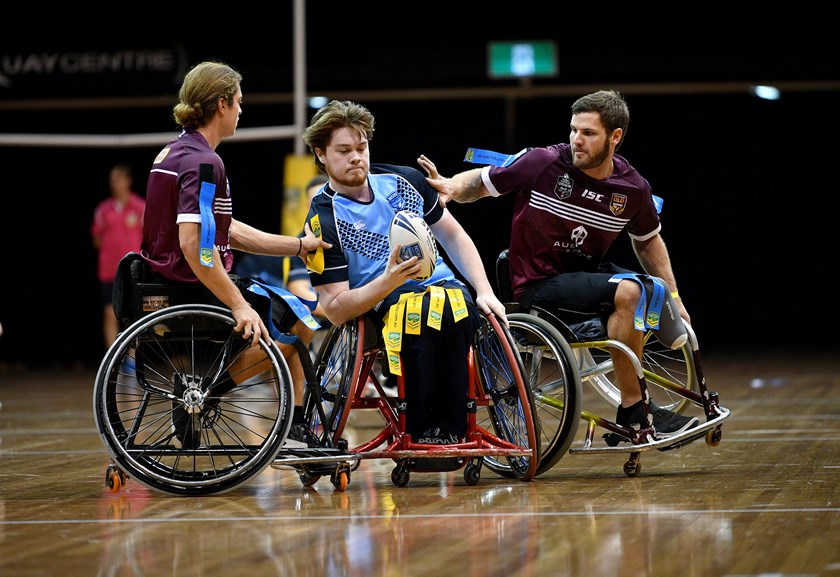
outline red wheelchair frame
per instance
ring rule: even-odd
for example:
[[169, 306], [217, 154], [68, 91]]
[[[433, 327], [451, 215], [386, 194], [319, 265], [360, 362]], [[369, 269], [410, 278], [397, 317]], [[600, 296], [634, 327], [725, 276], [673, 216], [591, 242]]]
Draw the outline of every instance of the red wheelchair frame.
[[[532, 480], [539, 464], [538, 428], [532, 392], [525, 376], [523, 366], [509, 332], [494, 315], [485, 315], [468, 358], [468, 372], [471, 392], [466, 413], [467, 427], [463, 443], [439, 445], [415, 443], [406, 429], [404, 377], [397, 377], [397, 395], [389, 394], [381, 382], [384, 348], [381, 337], [368, 319], [362, 317], [331, 329], [323, 343], [316, 362], [316, 377], [320, 383], [320, 399], [309, 393], [305, 403], [313, 432], [330, 437], [334, 444], [340, 444], [351, 412], [366, 409], [377, 411], [385, 422], [372, 438], [350, 448], [350, 452], [362, 459], [387, 458], [397, 463], [391, 474], [392, 482], [399, 487], [407, 486], [412, 471], [433, 472], [452, 471], [464, 468], [464, 478], [468, 485], [477, 484], [483, 464], [500, 474], [526, 481]], [[309, 475], [304, 470], [300, 477], [308, 486], [317, 480], [318, 474]], [[324, 411], [314, 410], [319, 402]]]

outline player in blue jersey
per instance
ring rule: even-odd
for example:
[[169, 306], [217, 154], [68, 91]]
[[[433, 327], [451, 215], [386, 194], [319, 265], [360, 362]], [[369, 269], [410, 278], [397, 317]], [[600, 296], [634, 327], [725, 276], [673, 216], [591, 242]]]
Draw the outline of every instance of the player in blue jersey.
[[[634, 328], [634, 317], [643, 287], [630, 272], [604, 260], [606, 253], [621, 232], [626, 229], [643, 270], [666, 283], [666, 308], [673, 311], [672, 322], [658, 332], [681, 334], [684, 343], [685, 331], [680, 320], [691, 321], [679, 294], [669, 255], [660, 233], [661, 224], [649, 183], [618, 153], [629, 123], [629, 108], [620, 92], [603, 90], [578, 98], [571, 107], [570, 142], [525, 150], [511, 162], [465, 171], [447, 179], [438, 173], [434, 164], [424, 155], [417, 160], [429, 175], [428, 181], [440, 194], [440, 204], [470, 202], [489, 196], [516, 194], [509, 254], [509, 262], [513, 295], [524, 311], [534, 304], [554, 312], [564, 321], [572, 323], [598, 315], [604, 319], [610, 337], [626, 344], [641, 357], [644, 333]], [[640, 388], [631, 364], [622, 353], [613, 356], [617, 385], [622, 393], [616, 421], [620, 424], [646, 426]], [[657, 439], [672, 436], [699, 424], [698, 420], [651, 405]]]
[[[302, 237], [270, 234], [234, 219], [232, 197], [224, 163], [215, 150], [222, 140], [234, 134], [242, 111], [241, 74], [224, 63], [204, 62], [197, 65], [186, 74], [179, 92], [179, 101], [173, 108], [174, 119], [183, 129], [180, 135], [164, 147], [154, 160], [147, 186], [143, 239], [140, 253], [156, 274], [171, 281], [190, 284], [203, 284], [220, 301], [230, 309], [236, 322], [234, 329], [257, 345], [261, 336], [270, 339], [269, 316], [279, 331], [293, 333], [308, 345], [317, 324], [311, 321], [311, 314], [302, 314], [281, 298], [270, 298], [250, 291], [248, 281], [235, 282], [229, 274], [233, 265], [233, 249], [252, 253], [282, 256], [303, 256], [308, 251], [328, 247], [307, 229]], [[286, 447], [297, 448], [319, 445], [305, 423], [302, 408], [304, 373], [293, 346], [278, 342], [291, 370], [294, 383], [296, 405]], [[181, 403], [173, 401], [173, 420], [177, 433], [182, 419], [188, 418]]]
[[[507, 322], [502, 304], [494, 294], [476, 246], [450, 212], [438, 203], [438, 193], [426, 183], [424, 174], [415, 168], [382, 164], [370, 164], [370, 143], [374, 130], [374, 117], [366, 107], [347, 101], [333, 101], [317, 111], [303, 136], [317, 166], [330, 180], [312, 200], [306, 223], [334, 248], [308, 255], [307, 261], [313, 286], [319, 293], [321, 306], [331, 323], [340, 324], [366, 314], [382, 327], [386, 319], [393, 322], [399, 314], [387, 314], [405, 292], [420, 295], [413, 300], [423, 320], [419, 335], [404, 333], [398, 369], [405, 377], [408, 431], [415, 442], [449, 444], [465, 436], [467, 399], [467, 354], [480, 318], [476, 305], [486, 313], [495, 313], [503, 324]], [[406, 209], [424, 217], [442, 248], [473, 289], [476, 298], [440, 257], [431, 278], [421, 282], [412, 279], [421, 271], [415, 256], [399, 264], [396, 251], [389, 250], [389, 227], [395, 212]], [[442, 317], [440, 329], [426, 324], [431, 300]]]

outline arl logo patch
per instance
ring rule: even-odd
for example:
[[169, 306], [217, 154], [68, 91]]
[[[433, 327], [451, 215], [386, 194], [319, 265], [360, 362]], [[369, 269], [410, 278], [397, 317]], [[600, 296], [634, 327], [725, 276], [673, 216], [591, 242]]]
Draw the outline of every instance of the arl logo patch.
[[610, 204], [610, 210], [613, 214], [617, 216], [621, 214], [626, 207], [627, 200], [627, 196], [623, 194], [613, 193], [611, 197]]
[[573, 183], [568, 174], [565, 174], [556, 181], [554, 192], [557, 197], [562, 200], [568, 198], [571, 194], [573, 186]]

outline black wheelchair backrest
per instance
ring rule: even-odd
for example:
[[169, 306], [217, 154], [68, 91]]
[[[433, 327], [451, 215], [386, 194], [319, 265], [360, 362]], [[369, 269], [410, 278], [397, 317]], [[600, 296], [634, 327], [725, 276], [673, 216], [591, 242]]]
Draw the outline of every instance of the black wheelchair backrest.
[[[581, 322], [567, 324], [558, 319], [554, 314], [540, 307], [534, 307], [529, 311], [524, 311], [547, 320], [559, 330], [567, 340], [574, 341], [593, 340], [607, 338], [607, 330], [602, 319], [597, 316]], [[511, 306], [514, 301], [510, 284], [509, 249], [504, 249], [496, 259], [496, 276], [498, 287], [498, 294], [501, 302], [509, 306], [511, 312], [518, 309]]]
[[217, 298], [203, 285], [199, 284], [192, 285], [172, 282], [156, 274], [139, 253], [129, 252], [119, 262], [115, 276], [112, 303], [117, 318], [124, 329], [135, 321], [149, 313], [178, 304], [210, 304], [221, 305]]
[[508, 303], [513, 301], [510, 283], [510, 274], [508, 257], [509, 253], [509, 249], [504, 249], [497, 258], [496, 263], [496, 278], [498, 286], [498, 294], [502, 303]]

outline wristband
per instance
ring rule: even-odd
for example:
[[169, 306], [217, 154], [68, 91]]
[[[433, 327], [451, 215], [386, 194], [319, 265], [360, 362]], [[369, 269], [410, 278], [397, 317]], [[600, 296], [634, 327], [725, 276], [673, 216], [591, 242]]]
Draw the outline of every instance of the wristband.
[[677, 299], [675, 298], [679, 298], [679, 292], [676, 290], [675, 290], [671, 292], [671, 297]]
[[301, 237], [297, 237], [299, 238], [299, 249], [297, 252], [297, 256], [300, 256], [300, 254], [302, 250], [302, 239]]

